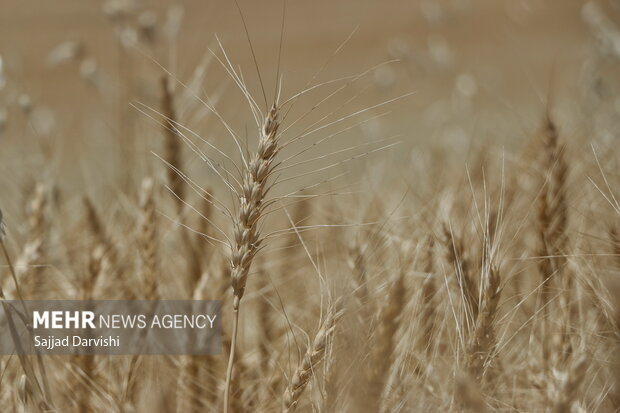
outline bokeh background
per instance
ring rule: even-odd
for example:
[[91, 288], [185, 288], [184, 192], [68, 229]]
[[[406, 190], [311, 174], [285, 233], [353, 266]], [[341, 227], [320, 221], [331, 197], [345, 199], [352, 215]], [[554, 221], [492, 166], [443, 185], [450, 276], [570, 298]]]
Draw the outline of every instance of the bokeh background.
[[[365, 93], [360, 106], [412, 91], [417, 93], [389, 109], [395, 113], [385, 122], [371, 122], [370, 131], [381, 134], [406, 134], [405, 141], [412, 145], [431, 140], [465, 145], [475, 139], [492, 136], [510, 145], [538, 120], [551, 98], [557, 107], [568, 105], [588, 79], [587, 62], [593, 59], [597, 36], [593, 18], [619, 19], [615, 2], [519, 0], [381, 1], [327, 1], [307, 2], [292, 0], [286, 3], [285, 32], [281, 65], [285, 95], [298, 91], [326, 61], [330, 61], [320, 78], [325, 80], [353, 74], [396, 58], [399, 62], [385, 65], [367, 77], [372, 81], [363, 85]], [[96, 142], [105, 133], [120, 134], [104, 110], [117, 111], [113, 104], [123, 101], [126, 111], [132, 101], [149, 104], [154, 92], [146, 79], [160, 73], [158, 63], [170, 70], [177, 79], [187, 81], [214, 42], [214, 35], [218, 35], [234, 63], [243, 68], [253, 92], [260, 92], [239, 13], [233, 1], [141, 1], [132, 5], [132, 29], [152, 30], [153, 44], [134, 42], [136, 33], [121, 34], [109, 16], [115, 8], [128, 7], [129, 1], [72, 1], [36, 2], [4, 0], [0, 17], [0, 52], [3, 60], [4, 86], [2, 90], [2, 140], [20, 141], [33, 131], [24, 130], [19, 105], [29, 104], [38, 111], [33, 118], [37, 134], [56, 139]], [[267, 88], [272, 92], [274, 85], [283, 1], [240, 2]], [[248, 120], [235, 112], [236, 95], [222, 111], [235, 127]], [[208, 90], [230, 79], [218, 68], [210, 72], [203, 87]], [[80, 50], [82, 64], [62, 60], [71, 52], [69, 42]], [[130, 64], [131, 92], [121, 92], [124, 74]], [[168, 31], [179, 32], [174, 38], [175, 52], [170, 54]], [[332, 59], [332, 52], [353, 33], [345, 47]], [[97, 77], [98, 93], [84, 78]], [[125, 36], [129, 52], [120, 49], [119, 38]], [[137, 123], [144, 120], [133, 110]]]

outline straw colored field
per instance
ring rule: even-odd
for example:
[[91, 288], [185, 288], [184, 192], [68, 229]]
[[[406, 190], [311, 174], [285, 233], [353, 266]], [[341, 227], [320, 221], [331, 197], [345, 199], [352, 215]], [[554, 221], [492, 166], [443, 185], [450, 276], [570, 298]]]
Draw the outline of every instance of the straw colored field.
[[0, 357], [0, 410], [15, 412], [401, 412], [612, 412], [620, 409], [620, 292], [619, 109], [620, 6], [617, 1], [470, 0], [422, 1], [240, 1], [236, 1], [135, 2], [131, 0], [33, 2], [4, 0], [0, 13], [0, 297], [12, 299], [215, 299], [223, 301], [223, 353], [218, 356], [86, 356]]

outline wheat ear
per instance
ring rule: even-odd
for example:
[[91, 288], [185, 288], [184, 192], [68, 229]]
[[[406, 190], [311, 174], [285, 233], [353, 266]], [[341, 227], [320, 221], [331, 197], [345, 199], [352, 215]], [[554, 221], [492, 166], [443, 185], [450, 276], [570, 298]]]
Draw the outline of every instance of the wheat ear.
[[114, 243], [107, 232], [99, 214], [92, 201], [87, 197], [83, 197], [83, 203], [86, 216], [85, 223], [96, 244], [103, 246], [105, 249], [106, 256], [114, 268], [116, 268], [118, 264], [118, 254]]
[[174, 96], [171, 89], [168, 76], [161, 77], [162, 101], [162, 109], [165, 120], [164, 128], [165, 140], [165, 159], [168, 164], [167, 172], [167, 176], [171, 191], [175, 194], [176, 203], [179, 212], [183, 207], [183, 199], [185, 199], [184, 186], [184, 181], [179, 173], [182, 166], [182, 150], [181, 141], [176, 124], [176, 115], [174, 101]]
[[497, 310], [502, 291], [501, 286], [501, 278], [498, 270], [494, 267], [490, 268], [486, 284], [484, 294], [484, 305], [479, 315], [468, 353], [468, 366], [470, 374], [481, 383], [482, 377], [484, 373], [485, 367], [494, 355], [496, 344], [495, 327], [494, 322], [497, 315]]
[[479, 309], [479, 302], [476, 284], [471, 271], [468, 257], [466, 255], [465, 247], [463, 238], [456, 235], [449, 224], [444, 224], [443, 229], [443, 242], [447, 261], [454, 266], [456, 280], [465, 304], [466, 310], [465, 324], [469, 332], [469, 320], [475, 321], [478, 317]]
[[[14, 268], [16, 273], [16, 277], [20, 284], [20, 293], [18, 297], [22, 298], [22, 293], [29, 297], [34, 293], [40, 281], [28, 276], [30, 272], [32, 264], [39, 258], [43, 250], [46, 230], [45, 213], [47, 202], [47, 191], [43, 185], [38, 184], [31, 199], [29, 200], [27, 208], [27, 217], [29, 229], [28, 240], [24, 245], [20, 254], [17, 258]], [[15, 291], [10, 283], [5, 290], [9, 298], [14, 298]]]
[[145, 290], [144, 297], [148, 300], [152, 300], [157, 299], [158, 295], [157, 290], [157, 281], [156, 277], [158, 264], [157, 259], [157, 219], [155, 207], [154, 192], [154, 184], [152, 178], [147, 178], [143, 180], [140, 196], [141, 219], [139, 233], [139, 242], [142, 261], [142, 276]]
[[564, 159], [564, 146], [560, 141], [559, 133], [555, 124], [548, 115], [544, 124], [542, 145], [544, 150], [544, 161], [543, 166], [548, 174], [544, 187], [539, 199], [538, 210], [538, 233], [540, 245], [539, 256], [543, 257], [539, 262], [538, 267], [542, 278], [540, 293], [540, 306], [542, 321], [541, 325], [543, 338], [542, 349], [542, 360], [548, 360], [550, 353], [548, 342], [544, 337], [549, 336], [549, 324], [547, 320], [549, 316], [549, 310], [548, 305], [551, 298], [552, 284], [557, 277], [565, 260], [562, 256], [566, 245], [567, 237], [566, 231], [568, 222], [568, 217], [565, 190], [568, 169]]
[[[39, 381], [36, 375], [34, 366], [30, 359], [23, 354], [22, 345], [15, 326], [15, 321], [13, 321], [12, 312], [5, 303], [6, 297], [0, 285], [0, 302], [6, 315], [6, 319], [9, 326], [11, 336], [16, 348], [19, 361], [25, 376], [25, 388], [29, 388], [39, 409], [43, 411], [51, 410], [54, 406], [49, 397], [50, 391], [46, 373], [42, 358], [37, 354], [38, 365], [41, 376], [41, 381]], [[12, 277], [19, 300], [23, 303], [23, 299], [21, 295], [16, 273], [7, 249], [5, 243], [7, 237], [5, 224], [2, 211], [0, 209], [0, 246]], [[27, 309], [23, 306], [24, 314]]]
[[243, 297], [247, 280], [252, 263], [262, 241], [259, 229], [259, 222], [265, 211], [265, 197], [268, 190], [268, 180], [275, 166], [274, 160], [279, 151], [278, 141], [279, 115], [278, 107], [274, 104], [267, 115], [261, 129], [259, 139], [257, 151], [246, 165], [243, 172], [241, 190], [237, 215], [234, 221], [234, 243], [231, 254], [231, 283], [233, 290], [233, 310], [234, 314], [231, 347], [227, 371], [224, 398], [224, 412], [228, 413], [229, 396], [237, 334], [240, 302]]
[[327, 346], [334, 333], [335, 327], [337, 322], [344, 313], [336, 308], [332, 308], [328, 313], [314, 339], [312, 345], [310, 345], [301, 363], [289, 382], [283, 398], [283, 413], [289, 413], [295, 411], [299, 402], [300, 397], [314, 374], [316, 367], [324, 358]]
[[429, 355], [432, 349], [432, 345], [434, 334], [436, 314], [437, 312], [435, 297], [437, 293], [437, 286], [435, 281], [433, 260], [434, 242], [433, 238], [429, 236], [426, 251], [424, 272], [426, 277], [422, 285], [421, 298], [422, 304], [421, 331], [419, 343], [420, 350]]
[[378, 410], [381, 405], [383, 392], [385, 387], [387, 374], [394, 360], [394, 352], [396, 345], [397, 332], [400, 326], [403, 312], [406, 305], [407, 295], [405, 280], [405, 269], [403, 268], [399, 273], [388, 293], [386, 303], [380, 313], [374, 345], [371, 355], [371, 367], [368, 385], [369, 384], [375, 409]]

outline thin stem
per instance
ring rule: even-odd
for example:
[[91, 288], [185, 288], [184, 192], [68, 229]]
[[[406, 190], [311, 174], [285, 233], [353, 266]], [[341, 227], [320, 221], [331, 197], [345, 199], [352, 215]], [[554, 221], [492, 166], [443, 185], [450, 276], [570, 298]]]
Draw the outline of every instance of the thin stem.
[[224, 397], [224, 413], [228, 413], [229, 409], [230, 386], [232, 378], [235, 351], [236, 345], [238, 325], [239, 313], [239, 308], [234, 309], [233, 329], [231, 341], [230, 352], [226, 376], [225, 390]]

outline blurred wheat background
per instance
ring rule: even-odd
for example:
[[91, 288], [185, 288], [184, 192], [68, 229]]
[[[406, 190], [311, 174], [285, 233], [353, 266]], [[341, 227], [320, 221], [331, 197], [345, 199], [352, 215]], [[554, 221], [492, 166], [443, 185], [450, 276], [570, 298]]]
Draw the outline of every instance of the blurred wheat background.
[[135, 1], [131, 0], [34, 2], [3, 0], [0, 12], [0, 219], [6, 226], [0, 270], [2, 297], [32, 299], [223, 299], [224, 351], [220, 356], [66, 357], [0, 357], [0, 412], [109, 412], [612, 412], [620, 410], [620, 221], [618, 151], [620, 116], [620, 2], [609, 0], [552, 2], [542, 0], [302, 1]]

